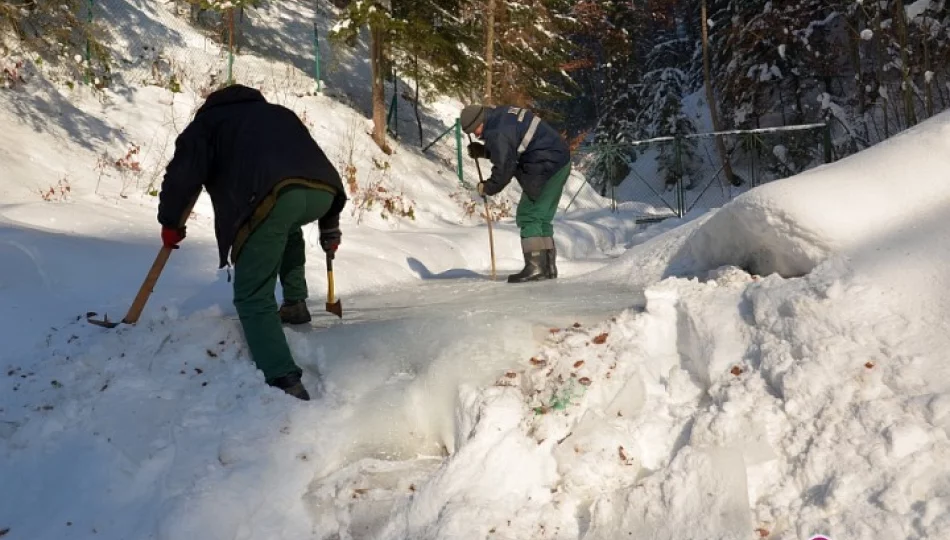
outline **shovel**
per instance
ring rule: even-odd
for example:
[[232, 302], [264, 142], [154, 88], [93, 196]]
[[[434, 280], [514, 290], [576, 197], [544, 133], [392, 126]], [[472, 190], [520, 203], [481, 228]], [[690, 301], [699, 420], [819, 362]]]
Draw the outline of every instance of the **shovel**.
[[[120, 324], [127, 324], [134, 325], [138, 320], [166, 264], [171, 253], [174, 248], [163, 245], [155, 259], [126, 316], [120, 321], [110, 321], [106, 313], [102, 319], [96, 319], [97, 312], [87, 312], [86, 316], [89, 323], [106, 328], [114, 328]], [[178, 226], [183, 228], [197, 200], [197, 195], [187, 207]]]
[[342, 318], [342, 306], [340, 300], [335, 300], [334, 287], [333, 268], [332, 264], [333, 256], [330, 252], [326, 256], [327, 274], [328, 290], [327, 294], [326, 311], [339, 317]]
[[[485, 214], [488, 227], [490, 246], [491, 270], [491, 280], [496, 280], [496, 262], [494, 245], [493, 228], [492, 222], [493, 222], [487, 197], [483, 195], [482, 199], [485, 207]], [[476, 166], [480, 183], [484, 180], [478, 159], [475, 159]], [[470, 133], [468, 137], [470, 143], [473, 141]]]

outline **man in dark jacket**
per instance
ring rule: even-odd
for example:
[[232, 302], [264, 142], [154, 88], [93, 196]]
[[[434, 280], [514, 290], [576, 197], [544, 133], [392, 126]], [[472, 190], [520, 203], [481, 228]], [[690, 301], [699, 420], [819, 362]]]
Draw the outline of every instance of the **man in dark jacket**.
[[[235, 84], [212, 93], [177, 139], [175, 153], [167, 167], [162, 186], [158, 214], [164, 245], [176, 248], [186, 233], [179, 225], [191, 202], [205, 187], [213, 203], [220, 267], [228, 264], [228, 256], [235, 267], [234, 302], [255, 364], [261, 369], [268, 384], [306, 401], [309, 395], [301, 382], [302, 370], [295, 364], [281, 327], [281, 322], [300, 324], [312, 320], [305, 303], [308, 293], [305, 275], [305, 246], [301, 226], [318, 220], [321, 248], [332, 257], [340, 244], [339, 216], [347, 201], [340, 176], [293, 110], [267, 102], [258, 90]], [[278, 311], [274, 294], [278, 275], [283, 289], [284, 303]]]
[[571, 170], [571, 157], [568, 145], [552, 127], [527, 109], [508, 106], [490, 108], [479, 105], [468, 105], [461, 111], [460, 122], [463, 130], [484, 140], [484, 144], [473, 143], [468, 146], [469, 155], [475, 159], [482, 157], [490, 159], [493, 165], [490, 178], [478, 184], [478, 193], [483, 196], [495, 195], [505, 188], [513, 177], [517, 179], [523, 191], [516, 213], [516, 222], [520, 228], [525, 265], [521, 272], [508, 276], [508, 282], [515, 283], [557, 278], [553, 221], [563, 189]]

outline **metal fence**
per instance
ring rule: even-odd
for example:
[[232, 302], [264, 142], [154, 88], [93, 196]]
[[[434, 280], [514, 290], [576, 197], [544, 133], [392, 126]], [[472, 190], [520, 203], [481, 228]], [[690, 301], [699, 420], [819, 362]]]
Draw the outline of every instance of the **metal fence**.
[[[138, 0], [83, 0], [82, 17], [93, 31], [87, 33], [83, 63], [85, 70], [80, 83], [116, 89], [147, 85], [160, 86], [176, 92], [186, 87], [204, 95], [231, 82], [236, 82], [281, 95], [308, 95], [326, 93], [369, 115], [372, 107], [366, 87], [371, 83], [368, 63], [353, 60], [368, 53], [364, 44], [344, 45], [328, 38], [338, 16], [331, 4], [314, 2], [267, 2], [253, 8], [232, 7], [222, 10], [202, 8], [208, 3], [195, 0], [142, 1]], [[461, 142], [458, 137], [443, 139], [457, 127], [444, 125], [433, 115], [418, 118], [414, 104], [414, 86], [393, 70], [386, 83], [387, 123], [390, 136], [449, 159], [461, 178]]]
[[[584, 174], [595, 193], [612, 211], [632, 212], [640, 221], [651, 221], [684, 216], [696, 209], [718, 207], [740, 194], [763, 183], [791, 176], [822, 163], [832, 162], [834, 157], [829, 124], [821, 123], [786, 127], [730, 131], [662, 137], [619, 144], [585, 144], [575, 151], [575, 167]], [[583, 200], [584, 194], [579, 190], [580, 196], [574, 196], [565, 211], [578, 206], [575, 201], [581, 201], [588, 206], [597, 202]], [[716, 146], [716, 137], [721, 140], [726, 152], [725, 164]]]

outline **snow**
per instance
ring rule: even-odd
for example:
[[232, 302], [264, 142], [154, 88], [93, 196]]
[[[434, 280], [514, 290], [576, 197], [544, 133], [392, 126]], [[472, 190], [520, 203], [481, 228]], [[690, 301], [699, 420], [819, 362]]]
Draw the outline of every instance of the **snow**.
[[873, 39], [874, 35], [874, 34], [873, 30], [867, 28], [862, 30], [860, 34], [862, 39], [866, 41], [869, 41]]
[[[313, 326], [285, 330], [315, 400], [304, 404], [264, 385], [247, 354], [225, 273], [216, 270], [209, 202], [201, 199], [182, 248], [174, 253], [138, 325], [106, 330], [88, 325], [81, 316], [90, 309], [122, 316], [158, 248], [154, 198], [146, 193], [199, 100], [191, 87], [179, 94], [151, 86], [121, 94], [63, 90], [39, 74], [24, 89], [0, 92], [0, 198], [0, 312], [6, 337], [0, 359], [0, 473], [0, 528], [11, 538], [401, 539], [406, 538], [668, 539], [935, 538], [950, 538], [950, 366], [947, 362], [950, 246], [945, 227], [950, 194], [950, 113], [944, 113], [850, 158], [749, 190], [724, 205], [646, 230], [634, 226], [626, 213], [611, 214], [578, 175], [570, 179], [556, 224], [562, 279], [517, 287], [485, 280], [489, 265], [485, 226], [464, 211], [446, 140], [429, 156], [399, 142], [387, 158], [369, 142], [367, 118], [332, 96], [265, 90], [309, 120], [314, 136], [337, 162], [352, 150], [361, 183], [380, 178], [372, 159], [389, 161], [387, 184], [415, 201], [416, 221], [346, 213], [336, 274], [345, 312], [342, 321], [322, 313], [323, 269], [312, 229], [307, 231]], [[501, 272], [518, 268], [518, 233], [508, 217], [494, 228]], [[430, 122], [448, 126], [459, 104], [444, 99], [429, 106]], [[110, 166], [134, 144], [140, 145], [140, 173]], [[70, 188], [41, 199], [62, 178]]]
[[912, 20], [925, 13], [930, 6], [932, 0], [917, 0], [906, 6], [905, 7], [906, 16], [908, 20]]

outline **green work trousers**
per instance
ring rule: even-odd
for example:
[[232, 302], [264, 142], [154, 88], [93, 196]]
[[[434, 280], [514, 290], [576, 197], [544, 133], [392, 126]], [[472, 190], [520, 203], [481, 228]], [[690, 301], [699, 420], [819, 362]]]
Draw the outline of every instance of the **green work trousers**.
[[553, 237], [554, 231], [553, 222], [564, 187], [571, 171], [571, 165], [569, 164], [556, 172], [547, 182], [537, 200], [533, 200], [523, 193], [516, 210], [516, 223], [520, 229], [520, 238], [547, 237]]
[[267, 218], [250, 233], [235, 262], [234, 301], [246, 338], [251, 356], [268, 383], [280, 377], [301, 371], [294, 361], [283, 331], [275, 298], [275, 284], [279, 275], [285, 301], [305, 300], [308, 294], [305, 273], [305, 245], [301, 227], [324, 216], [333, 202], [333, 195], [326, 191], [305, 187], [293, 186], [282, 191]]

